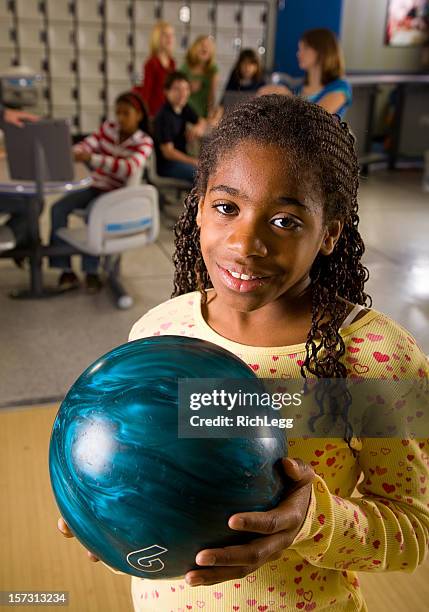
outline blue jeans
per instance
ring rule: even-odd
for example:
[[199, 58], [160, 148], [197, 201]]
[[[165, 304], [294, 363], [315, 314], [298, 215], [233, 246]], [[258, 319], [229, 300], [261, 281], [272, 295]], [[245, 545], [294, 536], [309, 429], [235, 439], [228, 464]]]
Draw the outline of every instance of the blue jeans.
[[180, 179], [193, 183], [196, 171], [196, 167], [191, 164], [185, 162], [168, 160], [162, 160], [158, 172], [160, 176], [163, 176]]
[[[99, 196], [103, 191], [90, 187], [84, 190], [69, 194], [55, 203], [51, 210], [51, 228], [50, 245], [63, 245], [68, 244], [55, 234], [59, 228], [67, 227], [68, 222], [68, 218], [74, 209], [84, 209], [88, 208], [93, 200]], [[94, 256], [86, 255], [82, 255], [82, 270], [88, 274], [96, 274], [99, 266], [99, 258]], [[50, 267], [59, 268], [64, 270], [71, 269], [71, 256], [61, 255], [59, 256], [51, 256], [49, 259]]]

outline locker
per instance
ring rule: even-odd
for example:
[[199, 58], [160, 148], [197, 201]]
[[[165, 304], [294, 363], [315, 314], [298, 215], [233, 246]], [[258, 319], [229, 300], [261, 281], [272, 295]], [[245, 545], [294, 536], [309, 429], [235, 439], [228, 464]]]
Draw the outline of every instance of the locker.
[[43, 29], [43, 23], [39, 20], [34, 22], [28, 21], [23, 21], [19, 23], [19, 43], [21, 47], [31, 48], [38, 49], [43, 47], [43, 41], [42, 43], [41, 33]]
[[51, 54], [54, 54], [58, 50], [68, 50], [70, 51], [73, 47], [72, 26], [64, 23], [56, 23], [54, 24], [50, 24], [48, 28], [49, 45], [50, 45]]
[[99, 7], [100, 3], [99, 0], [77, 0], [77, 11], [78, 19], [80, 23], [85, 23], [89, 22], [100, 23], [101, 17], [99, 11]]
[[[211, 34], [210, 30], [206, 27], [202, 26], [191, 26], [189, 34], [189, 40], [191, 44], [197, 37], [202, 36], [207, 36]], [[215, 39], [216, 46], [217, 48], [217, 43]]]
[[241, 39], [238, 35], [237, 29], [236, 31], [230, 29], [228, 30], [218, 30], [217, 33], [216, 38], [217, 56], [222, 58], [235, 58], [240, 50], [241, 44]]
[[90, 106], [95, 107], [100, 109], [100, 114], [102, 114], [104, 109], [104, 102], [101, 95], [103, 91], [104, 84], [102, 79], [81, 79], [80, 84], [80, 101], [83, 106]]
[[75, 100], [73, 96], [74, 82], [74, 78], [55, 78], [51, 80], [50, 88], [51, 98], [54, 106], [69, 106], [75, 104]]
[[106, 0], [106, 9], [107, 23], [112, 25], [119, 24], [129, 24], [128, 10], [129, 4], [129, 0]]
[[108, 80], [123, 79], [128, 78], [129, 73], [130, 55], [128, 54], [109, 54], [107, 61], [107, 70]]
[[109, 51], [116, 52], [125, 51], [129, 49], [129, 34], [130, 34], [128, 26], [124, 25], [119, 26], [118, 24], [114, 26], [110, 25], [107, 29], [106, 36], [107, 47]]
[[248, 3], [243, 6], [242, 21], [243, 26], [243, 30], [255, 28], [264, 28], [265, 18], [268, 9], [266, 3]]
[[8, 69], [13, 65], [14, 53], [8, 50], [0, 50], [0, 71], [3, 71]]
[[8, 9], [8, 0], [0, 0], [0, 17], [1, 19], [12, 16]]
[[92, 51], [97, 51], [102, 47], [102, 43], [101, 28], [95, 25], [86, 25], [80, 24], [78, 30], [78, 42], [79, 48], [81, 52]]
[[237, 30], [239, 23], [237, 20], [237, 17], [240, 12], [240, 5], [238, 2], [222, 3], [217, 4], [216, 16], [217, 32], [220, 29], [233, 29]]
[[50, 72], [52, 78], [65, 77], [73, 78], [72, 63], [74, 59], [74, 54], [71, 49], [68, 51], [58, 51], [50, 54], [49, 65]]
[[257, 51], [261, 46], [265, 46], [264, 34], [264, 30], [258, 29], [247, 29], [243, 30], [242, 43], [242, 48], [251, 48]]
[[135, 7], [135, 23], [137, 28], [144, 26], [151, 26], [156, 23], [157, 19], [155, 12], [155, 2], [146, 0], [136, 0]]
[[20, 64], [24, 66], [28, 67], [38, 72], [42, 71], [43, 61], [45, 57], [45, 53], [42, 47], [39, 47], [39, 49], [30, 49], [22, 48], [20, 51]]
[[108, 88], [108, 102], [109, 116], [114, 117], [114, 104], [116, 99], [119, 95], [128, 91], [131, 89], [131, 84], [130, 80], [115, 80], [113, 81], [109, 81]]
[[193, 41], [188, 32], [187, 28], [182, 26], [176, 27], [176, 47], [174, 56], [176, 57], [182, 54], [186, 54], [187, 49]]
[[76, 112], [76, 107], [74, 103], [73, 105], [53, 105], [53, 117], [60, 119], [68, 119], [71, 125]]
[[191, 2], [191, 18], [190, 22], [191, 28], [196, 27], [202, 27], [211, 31], [212, 31], [214, 26], [214, 22], [212, 19], [215, 15], [213, 8], [213, 4], [210, 2]]
[[50, 22], [55, 20], [66, 21], [66, 20], [71, 22], [72, 16], [69, 11], [69, 4], [70, 0], [48, 0], [47, 7], [48, 17]]
[[80, 132], [83, 134], [88, 134], [97, 131], [102, 122], [102, 118], [103, 114], [102, 110], [99, 110], [91, 108], [82, 108], [80, 115]]
[[162, 7], [162, 19], [170, 23], [173, 27], [177, 28], [177, 26], [183, 25], [180, 20], [179, 16], [181, 3], [176, 1], [168, 0], [164, 0]]
[[97, 52], [91, 52], [83, 54], [81, 53], [78, 61], [80, 78], [87, 79], [100, 77], [102, 75], [102, 71], [100, 70], [103, 58], [102, 52], [101, 50]]
[[139, 53], [147, 56], [149, 53], [149, 47], [151, 32], [152, 28], [147, 26], [143, 27], [138, 26], [140, 27], [136, 27], [135, 34], [135, 48], [138, 54]]
[[19, 19], [41, 19], [42, 15], [39, 11], [39, 0], [15, 0], [16, 4], [16, 8], [17, 14]]
[[0, 49], [7, 50], [13, 50], [15, 47], [15, 43], [12, 37], [12, 31], [14, 28], [14, 26], [12, 18], [7, 16], [7, 17], [0, 18], [0, 31], [2, 34], [0, 38]]

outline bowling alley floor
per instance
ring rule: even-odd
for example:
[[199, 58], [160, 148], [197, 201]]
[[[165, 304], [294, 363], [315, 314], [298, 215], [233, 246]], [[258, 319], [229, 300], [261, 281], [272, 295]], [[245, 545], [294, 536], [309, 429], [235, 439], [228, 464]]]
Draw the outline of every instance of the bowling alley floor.
[[[49, 484], [47, 457], [50, 431], [58, 405], [45, 405], [22, 409], [0, 410], [0, 486], [1, 490], [0, 521], [0, 591], [69, 591], [69, 604], [66, 609], [70, 612], [133, 612], [129, 591], [130, 579], [124, 576], [114, 575], [103, 565], [89, 561], [80, 545], [74, 540], [65, 539], [56, 529], [58, 514]], [[411, 575], [396, 572], [376, 575], [360, 574], [361, 583], [370, 612], [424, 612], [429, 600], [429, 563], [427, 562]], [[13, 606], [14, 610], [25, 612], [29, 606]]]

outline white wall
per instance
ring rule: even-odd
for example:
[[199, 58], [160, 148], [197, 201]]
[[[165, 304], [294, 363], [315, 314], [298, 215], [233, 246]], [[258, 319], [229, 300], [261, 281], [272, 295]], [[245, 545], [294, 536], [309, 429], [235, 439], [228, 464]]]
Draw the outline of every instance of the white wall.
[[341, 29], [341, 41], [345, 55], [347, 71], [384, 72], [415, 72], [421, 68], [421, 48], [388, 47], [384, 45], [384, 35], [388, 0], [343, 0], [343, 9]]

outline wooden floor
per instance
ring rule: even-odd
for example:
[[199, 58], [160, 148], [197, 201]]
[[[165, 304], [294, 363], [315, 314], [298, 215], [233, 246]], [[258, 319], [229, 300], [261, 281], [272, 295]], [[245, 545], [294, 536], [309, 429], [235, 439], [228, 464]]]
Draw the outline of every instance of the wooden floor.
[[[66, 610], [73, 612], [127, 612], [132, 610], [129, 588], [129, 578], [114, 575], [100, 564], [93, 564], [86, 558], [80, 545], [74, 540], [67, 540], [60, 535], [56, 527], [58, 512], [50, 489], [47, 460], [50, 433], [57, 407], [44, 406], [28, 409], [0, 410], [0, 590], [20, 591], [25, 590], [64, 590], [69, 592], [70, 603]], [[397, 573], [373, 575], [360, 574], [369, 610], [376, 612], [419, 612], [429, 609], [429, 564], [427, 563], [412, 575]], [[30, 606], [12, 608], [25, 612]]]

